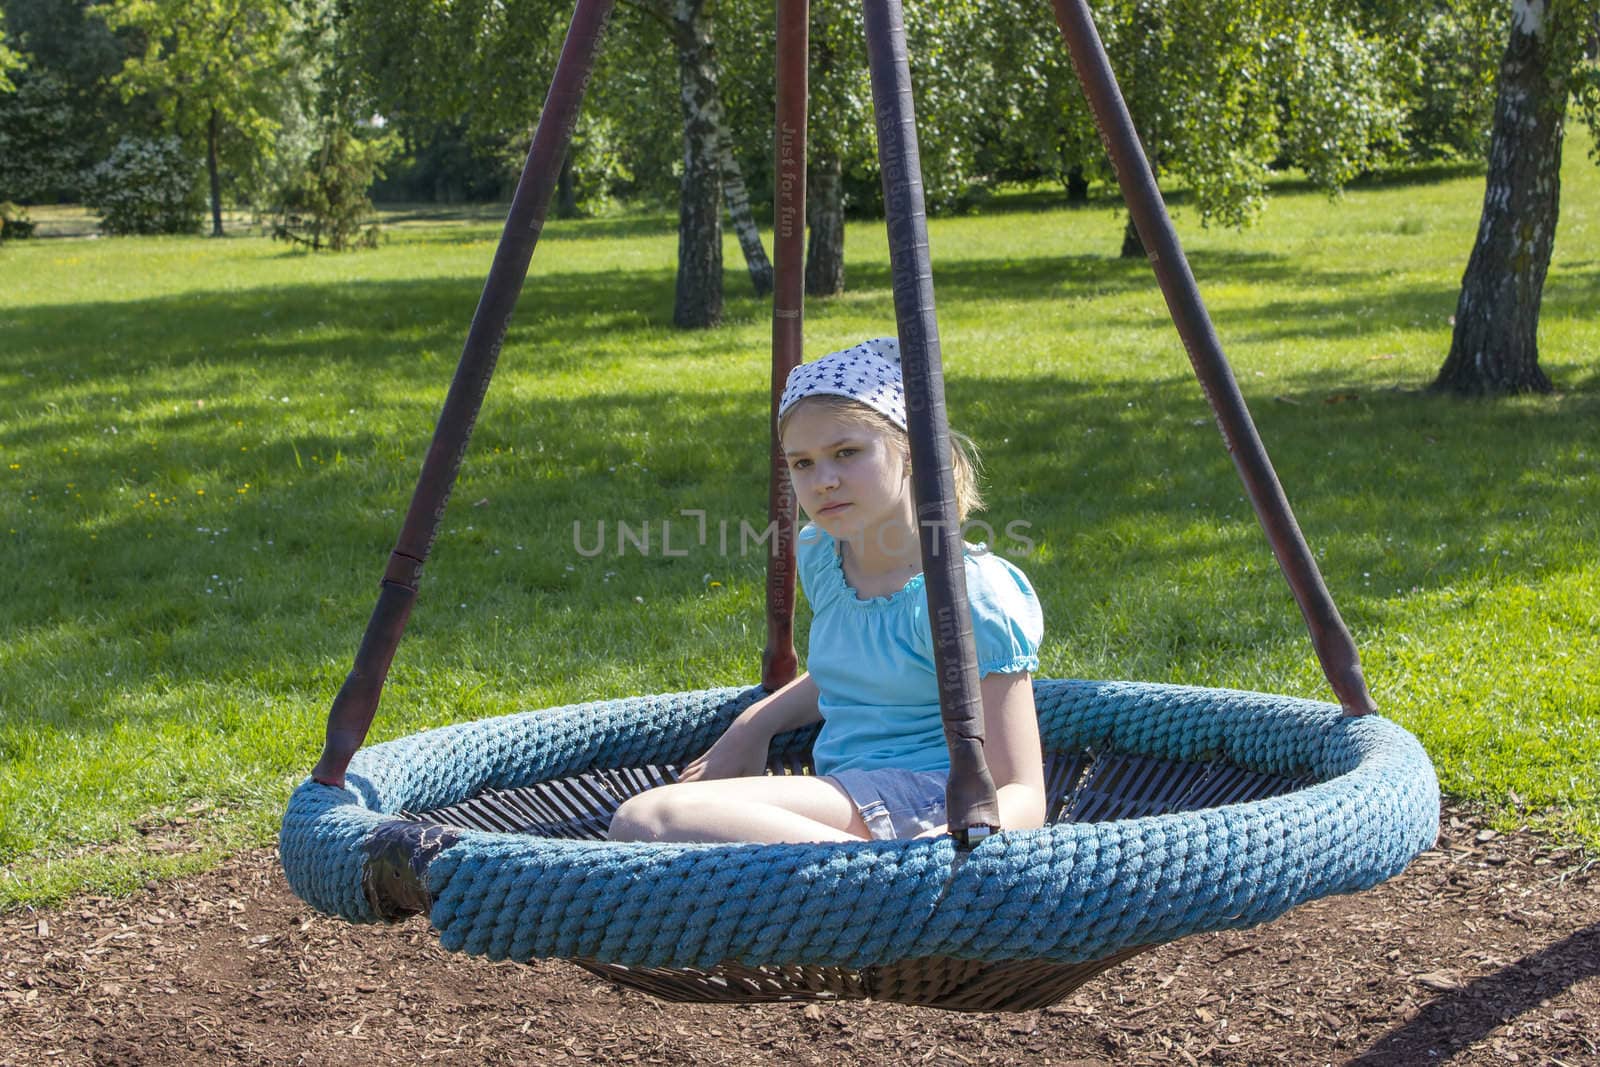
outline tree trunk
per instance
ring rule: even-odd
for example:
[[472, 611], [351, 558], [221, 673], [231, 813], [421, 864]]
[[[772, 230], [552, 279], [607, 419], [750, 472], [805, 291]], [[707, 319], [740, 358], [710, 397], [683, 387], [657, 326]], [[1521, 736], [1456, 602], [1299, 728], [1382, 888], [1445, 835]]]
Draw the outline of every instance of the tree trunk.
[[1089, 181], [1081, 164], [1072, 166], [1067, 172], [1065, 184], [1067, 202], [1073, 204], [1086, 204], [1088, 200]]
[[220, 200], [220, 182], [218, 156], [220, 118], [218, 110], [213, 108], [210, 113], [207, 140], [207, 161], [210, 191], [210, 199], [213, 227], [211, 237], [224, 237]]
[[569, 150], [563, 161], [558, 177], [557, 194], [557, 217], [561, 219], [571, 219], [578, 217], [578, 210], [575, 183], [572, 171], [572, 154]]
[[1131, 214], [1126, 223], [1120, 253], [1120, 258], [1146, 258], [1147, 252], [1133, 220]]
[[714, 46], [704, 0], [674, 0], [670, 19], [679, 60], [681, 106], [684, 126], [684, 167], [680, 190], [679, 256], [673, 319], [675, 325], [686, 328], [707, 328], [720, 324], [723, 308], [723, 268], [721, 218], [721, 169], [718, 158], [718, 138], [720, 111]]
[[732, 150], [731, 135], [726, 124], [718, 96], [716, 102], [718, 158], [727, 210], [742, 250], [756, 295], [763, 298], [774, 290], [774, 271], [763, 245], [760, 229], [753, 217], [747, 187]]
[[841, 159], [836, 153], [818, 154], [812, 163], [808, 180], [807, 216], [809, 229], [805, 275], [805, 292], [812, 296], [832, 296], [844, 291], [844, 234], [845, 226]]
[[1463, 394], [1504, 394], [1551, 391], [1552, 384], [1538, 365], [1537, 332], [1542, 290], [1551, 257], [1559, 210], [1559, 175], [1568, 89], [1551, 52], [1557, 33], [1551, 33], [1544, 4], [1514, 2], [1509, 41], [1500, 70], [1484, 202], [1477, 237], [1461, 284], [1450, 351], [1432, 388]]

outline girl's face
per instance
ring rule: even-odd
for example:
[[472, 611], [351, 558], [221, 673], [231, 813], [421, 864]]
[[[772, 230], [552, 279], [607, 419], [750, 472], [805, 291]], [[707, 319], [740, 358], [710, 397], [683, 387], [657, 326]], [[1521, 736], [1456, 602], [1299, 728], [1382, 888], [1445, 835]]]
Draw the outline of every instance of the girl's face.
[[916, 546], [914, 510], [904, 436], [886, 431], [824, 405], [802, 400], [787, 416], [781, 438], [797, 500], [809, 519], [839, 541], [874, 537], [876, 549], [897, 552], [900, 546]]

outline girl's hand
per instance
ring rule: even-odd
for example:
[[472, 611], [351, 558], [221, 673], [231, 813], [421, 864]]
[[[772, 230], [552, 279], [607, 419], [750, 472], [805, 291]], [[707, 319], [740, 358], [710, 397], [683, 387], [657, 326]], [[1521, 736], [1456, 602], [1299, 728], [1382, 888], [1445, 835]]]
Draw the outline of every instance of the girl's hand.
[[679, 774], [679, 781], [697, 781], [762, 775], [765, 771], [770, 738], [762, 738], [759, 731], [743, 727], [736, 721], [707, 751], [688, 763]]
[[796, 729], [820, 720], [817, 687], [806, 672], [777, 691], [757, 701], [744, 710], [708, 750], [685, 766], [679, 776], [679, 781], [691, 781], [760, 776], [765, 772], [767, 755], [771, 740], [780, 733]]

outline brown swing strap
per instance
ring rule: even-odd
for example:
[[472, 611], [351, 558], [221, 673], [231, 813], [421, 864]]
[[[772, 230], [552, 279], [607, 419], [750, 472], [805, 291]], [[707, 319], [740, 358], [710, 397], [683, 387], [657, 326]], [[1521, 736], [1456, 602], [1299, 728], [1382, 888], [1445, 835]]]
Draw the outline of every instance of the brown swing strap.
[[912, 473], [936, 673], [951, 768], [947, 792], [949, 832], [965, 846], [1001, 827], [996, 790], [984, 756], [983, 709], [966, 591], [963, 547], [957, 510], [918, 145], [901, 0], [866, 0], [864, 5], [867, 46], [875, 114], [910, 445]]
[[330, 710], [324, 749], [311, 777], [324, 784], [342, 786], [349, 761], [366, 737], [377, 708], [390, 666], [414, 602], [423, 567], [439, 532], [446, 507], [540, 235], [614, 0], [578, 0], [533, 142], [509, 211], [505, 226], [398, 539], [381, 584], [380, 595], [350, 671]]
[[1205, 307], [1104, 49], [1086, 0], [1053, 0], [1057, 21], [1115, 169], [1124, 198], [1153, 267], [1174, 322], [1267, 539], [1308, 626], [1312, 643], [1327, 679], [1347, 714], [1360, 715], [1377, 710], [1363, 677], [1357, 649], [1322, 578], [1258, 434]]
[[769, 529], [774, 531], [773, 549], [768, 554], [766, 578], [767, 643], [762, 656], [762, 685], [772, 692], [793, 680], [798, 669], [793, 636], [796, 581], [796, 503], [777, 430], [777, 410], [789, 372], [802, 361], [808, 109], [809, 0], [777, 0], [776, 101], [774, 136], [774, 289], [770, 399]]

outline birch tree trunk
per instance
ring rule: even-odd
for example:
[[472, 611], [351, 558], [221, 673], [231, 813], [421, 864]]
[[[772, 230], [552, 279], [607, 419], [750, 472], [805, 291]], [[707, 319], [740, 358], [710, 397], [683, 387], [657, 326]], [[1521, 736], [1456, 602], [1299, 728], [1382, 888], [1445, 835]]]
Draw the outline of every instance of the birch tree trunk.
[[563, 161], [558, 177], [556, 204], [556, 218], [567, 219], [575, 218], [579, 215], [576, 193], [576, 188], [572, 166], [572, 154], [570, 149]]
[[1082, 164], [1076, 164], [1068, 170], [1065, 181], [1066, 199], [1069, 204], [1084, 204], [1088, 202], [1089, 181]]
[[720, 102], [717, 94], [716, 61], [705, 0], [674, 0], [671, 9], [671, 28], [678, 56], [680, 79], [680, 99], [684, 128], [684, 166], [680, 191], [679, 251], [673, 321], [680, 328], [708, 328], [720, 324], [723, 310], [723, 268], [721, 220], [721, 168], [719, 157]]
[[753, 218], [747, 187], [732, 151], [731, 137], [718, 97], [714, 99], [717, 128], [718, 160], [722, 176], [722, 186], [729, 216], [741, 247], [756, 295], [761, 298], [771, 293], [774, 286], [774, 269], [765, 252], [759, 227]]
[[812, 163], [808, 179], [807, 218], [809, 229], [805, 275], [805, 293], [814, 296], [832, 296], [844, 291], [844, 232], [845, 228], [842, 173], [842, 162], [837, 152], [819, 153]]
[[1126, 221], [1123, 238], [1119, 254], [1121, 258], [1145, 258], [1147, 253], [1131, 214]]
[[220, 202], [219, 146], [220, 136], [220, 117], [217, 108], [212, 108], [209, 115], [207, 131], [207, 162], [213, 237], [223, 237], [224, 233]]
[[1461, 284], [1450, 351], [1432, 388], [1464, 394], [1504, 394], [1552, 391], [1551, 383], [1538, 364], [1537, 330], [1543, 286], [1551, 257], [1559, 210], [1559, 175], [1568, 92], [1566, 74], [1553, 54], [1560, 30], [1552, 30], [1546, 0], [1514, 0], [1508, 44], [1500, 70], [1484, 202], [1477, 237]]

